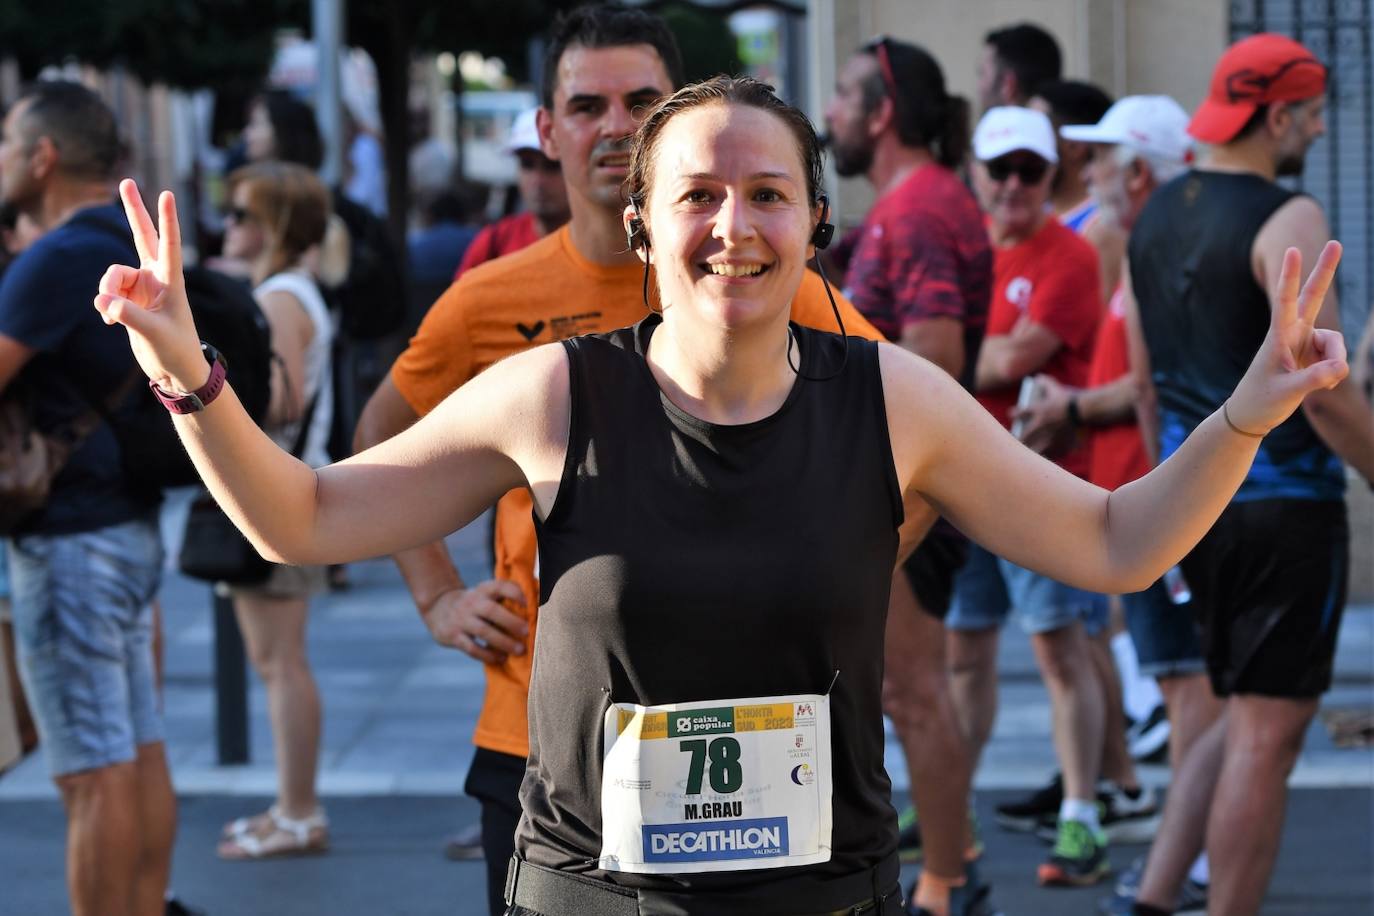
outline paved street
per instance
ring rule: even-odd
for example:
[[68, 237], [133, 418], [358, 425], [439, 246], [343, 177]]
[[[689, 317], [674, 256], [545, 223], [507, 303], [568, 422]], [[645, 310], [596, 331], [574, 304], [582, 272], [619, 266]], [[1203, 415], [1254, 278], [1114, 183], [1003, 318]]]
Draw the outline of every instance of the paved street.
[[[215, 859], [214, 839], [226, 819], [264, 809], [275, 782], [262, 690], [254, 683], [251, 694], [252, 763], [239, 767], [216, 766], [212, 628], [208, 588], [171, 575], [163, 592], [166, 623], [166, 707], [171, 763], [182, 806], [174, 883], [180, 895], [215, 916], [234, 914], [480, 914], [483, 873], [477, 864], [444, 862], [438, 850], [445, 833], [474, 819], [477, 807], [460, 794], [471, 752], [470, 735], [481, 698], [482, 673], [477, 663], [430, 643], [389, 561], [351, 566], [352, 589], [320, 599], [311, 621], [310, 651], [326, 709], [320, 785], [333, 823], [334, 851], [308, 861], [238, 864]], [[1314, 725], [1298, 768], [1279, 869], [1266, 913], [1334, 916], [1373, 913], [1374, 750], [1337, 750], [1321, 725]], [[0, 915], [63, 913], [61, 813], [39, 755], [0, 777]], [[1024, 637], [1012, 628], [1003, 641], [1001, 713], [977, 783], [984, 824], [991, 825], [991, 806], [1010, 792], [1040, 783], [1053, 768], [1047, 700]], [[1047, 892], [1033, 888], [1034, 866], [1046, 852], [1035, 839], [1001, 833], [988, 825], [985, 871], [997, 887], [997, 902], [1008, 914], [1093, 912], [1097, 891]], [[1374, 607], [1360, 606], [1347, 613], [1337, 665], [1337, 685], [1325, 702], [1326, 709], [1374, 708]], [[465, 575], [472, 581], [482, 578], [487, 525], [480, 521], [450, 540]], [[899, 791], [906, 791], [902, 760], [889, 740], [889, 770]], [[1139, 849], [1113, 849], [1114, 863], [1124, 867]], [[1163, 785], [1168, 772], [1151, 766], [1144, 778]]]

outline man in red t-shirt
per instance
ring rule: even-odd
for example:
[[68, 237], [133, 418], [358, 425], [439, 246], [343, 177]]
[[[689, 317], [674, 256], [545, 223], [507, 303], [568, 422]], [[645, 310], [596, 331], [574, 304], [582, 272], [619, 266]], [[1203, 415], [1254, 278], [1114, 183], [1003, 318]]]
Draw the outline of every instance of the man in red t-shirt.
[[520, 250], [562, 226], [569, 218], [568, 198], [560, 163], [547, 157], [541, 149], [536, 123], [537, 109], [531, 109], [517, 116], [505, 149], [517, 158], [517, 184], [524, 210], [501, 219], [483, 228], [468, 247], [454, 275], [455, 282], [466, 271], [482, 263]]
[[[1093, 340], [1101, 313], [1097, 258], [1093, 248], [1047, 213], [1046, 205], [1057, 159], [1055, 136], [1049, 119], [1039, 111], [1009, 106], [989, 110], [974, 133], [975, 185], [986, 212], [994, 256], [993, 290], [987, 332], [975, 371], [976, 398], [1002, 423], [1010, 427], [1022, 380], [1043, 372], [1066, 384], [1081, 387], [1086, 382]], [[1083, 622], [1105, 614], [1105, 600], [1009, 563], [974, 545], [955, 583], [955, 598], [948, 617], [955, 703], [977, 755], [989, 736], [996, 710], [997, 648], [1000, 628], [1013, 604], [1032, 641], [1051, 700], [1055, 746], [1064, 777], [1055, 848], [1039, 870], [1040, 883], [1086, 885], [1100, 880], [1109, 870], [1096, 800], [1105, 712]], [[1060, 449], [1055, 462], [1078, 476], [1087, 476], [1087, 451], [1072, 441]]]
[[[1111, 491], [1145, 474], [1155, 463], [1137, 421], [1138, 390], [1130, 361], [1126, 323], [1128, 290], [1124, 283], [1117, 287], [1100, 327], [1086, 386], [1068, 387], [1041, 375], [1039, 400], [1017, 413], [1024, 423], [1023, 439], [1033, 448], [1062, 435], [1066, 428], [1081, 427], [1088, 433], [1089, 481]], [[1060, 133], [1093, 146], [1087, 177], [1103, 218], [1118, 223], [1127, 234], [1155, 189], [1183, 173], [1193, 160], [1192, 139], [1187, 135], [1188, 114], [1173, 99], [1163, 96], [1131, 96], [1118, 101], [1096, 125], [1063, 127]], [[1176, 773], [1190, 747], [1222, 711], [1207, 678], [1197, 624], [1186, 586], [1177, 570], [1144, 592], [1122, 596], [1126, 620], [1143, 675], [1156, 678], [1165, 701], [1170, 727], [1169, 760]], [[1208, 877], [1204, 855], [1195, 864], [1178, 901], [1194, 904], [1204, 895]], [[1184, 846], [1166, 825], [1155, 842], [1165, 856]]]
[[[843, 67], [825, 117], [836, 168], [842, 176], [864, 174], [880, 195], [851, 244], [845, 277], [846, 296], [889, 340], [927, 359], [970, 385], [986, 320], [993, 258], [976, 201], [955, 173], [968, 151], [967, 102], [948, 94], [940, 65], [923, 48], [890, 39], [879, 39], [863, 47]], [[951, 706], [944, 648], [944, 623], [955, 576], [967, 550], [967, 542], [949, 523], [939, 522], [923, 539], [894, 578], [886, 631], [884, 703], [904, 747], [915, 808], [902, 813], [899, 849], [904, 859], [924, 855], [925, 867], [912, 897], [918, 913], [940, 916], [966, 913], [968, 900], [989, 894], [966, 871], [964, 851], [973, 843], [965, 824], [972, 763]]]

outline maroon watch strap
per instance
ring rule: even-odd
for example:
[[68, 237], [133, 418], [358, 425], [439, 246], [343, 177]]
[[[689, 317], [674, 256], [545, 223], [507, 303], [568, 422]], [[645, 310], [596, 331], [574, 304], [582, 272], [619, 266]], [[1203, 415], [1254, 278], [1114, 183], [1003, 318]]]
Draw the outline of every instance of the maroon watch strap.
[[227, 371], [224, 360], [212, 348], [206, 347], [207, 355], [214, 354], [210, 365], [210, 375], [205, 384], [195, 391], [190, 393], [168, 392], [150, 380], [149, 387], [158, 399], [170, 412], [178, 414], [188, 414], [204, 410], [222, 391], [225, 383]]

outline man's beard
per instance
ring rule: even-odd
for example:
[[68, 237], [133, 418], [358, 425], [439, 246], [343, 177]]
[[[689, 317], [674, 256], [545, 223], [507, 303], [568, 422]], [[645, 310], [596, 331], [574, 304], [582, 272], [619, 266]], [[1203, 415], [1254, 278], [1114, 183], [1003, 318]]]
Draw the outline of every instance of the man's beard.
[[1276, 176], [1283, 177], [1300, 176], [1303, 172], [1305, 167], [1305, 152], [1285, 155], [1276, 162]]
[[829, 146], [836, 171], [841, 177], [851, 177], [867, 173], [873, 162], [874, 152], [872, 145], [847, 144], [842, 140], [832, 135]]

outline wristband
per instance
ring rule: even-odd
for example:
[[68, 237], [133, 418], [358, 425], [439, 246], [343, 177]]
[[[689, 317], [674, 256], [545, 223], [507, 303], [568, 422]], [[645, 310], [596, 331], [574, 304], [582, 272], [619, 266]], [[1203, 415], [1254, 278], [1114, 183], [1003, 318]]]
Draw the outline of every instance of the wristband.
[[227, 365], [222, 355], [212, 346], [202, 341], [200, 347], [211, 367], [210, 375], [204, 385], [192, 392], [170, 392], [162, 388], [154, 381], [149, 380], [149, 387], [162, 405], [169, 411], [176, 414], [188, 414], [201, 411], [216, 399], [224, 388], [227, 372]]
[[1073, 397], [1068, 400], [1066, 410], [1067, 419], [1071, 426], [1076, 428], [1085, 425], [1084, 421], [1079, 409], [1077, 398]]
[[1224, 419], [1228, 426], [1236, 433], [1250, 438], [1261, 439], [1265, 437], [1266, 433], [1256, 433], [1247, 431], [1240, 428], [1230, 419], [1228, 407], [1229, 403], [1229, 399], [1223, 403], [1222, 410]]

